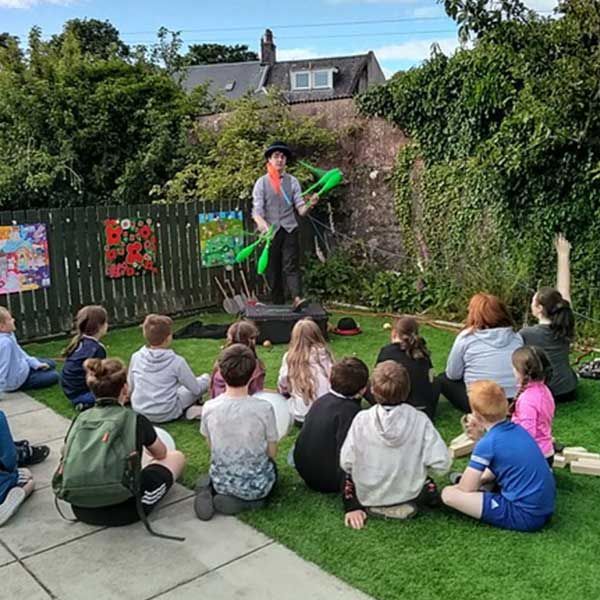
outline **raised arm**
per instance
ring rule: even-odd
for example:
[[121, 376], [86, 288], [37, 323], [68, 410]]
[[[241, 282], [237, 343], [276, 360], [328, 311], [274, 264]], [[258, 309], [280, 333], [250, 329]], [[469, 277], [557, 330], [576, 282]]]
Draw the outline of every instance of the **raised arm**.
[[556, 287], [564, 299], [571, 303], [570, 265], [570, 255], [571, 245], [563, 234], [558, 234], [554, 243], [557, 255], [557, 282]]

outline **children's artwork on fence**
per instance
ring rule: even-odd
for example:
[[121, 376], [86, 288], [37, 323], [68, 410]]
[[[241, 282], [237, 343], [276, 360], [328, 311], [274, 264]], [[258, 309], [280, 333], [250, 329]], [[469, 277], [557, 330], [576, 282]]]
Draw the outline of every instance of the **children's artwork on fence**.
[[125, 218], [121, 219], [108, 219], [104, 221], [105, 237], [104, 255], [105, 259], [105, 273], [108, 278], [132, 277], [145, 273], [155, 273], [159, 271], [156, 266], [157, 254], [157, 239], [154, 224], [151, 218]]
[[243, 215], [242, 211], [222, 211], [216, 212], [202, 213], [198, 215], [202, 266], [208, 267], [228, 265], [234, 264], [236, 255], [244, 244]]
[[0, 294], [28, 291], [50, 286], [50, 268], [46, 225], [38, 223], [28, 225], [0, 226]]

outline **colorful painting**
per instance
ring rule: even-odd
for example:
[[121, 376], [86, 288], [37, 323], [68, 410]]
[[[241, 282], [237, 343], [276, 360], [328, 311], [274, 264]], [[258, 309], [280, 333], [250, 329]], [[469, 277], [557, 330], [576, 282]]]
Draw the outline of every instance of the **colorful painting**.
[[50, 268], [46, 224], [39, 224], [7, 226], [0, 226], [0, 294], [28, 291], [50, 286]]
[[105, 273], [107, 277], [112, 278], [131, 277], [140, 275], [144, 273], [155, 273], [159, 271], [156, 266], [157, 258], [157, 239], [154, 224], [151, 218], [125, 218], [121, 219], [108, 219], [104, 221], [105, 233], [105, 244], [104, 248], [105, 262]]
[[243, 215], [242, 211], [224, 211], [220, 212], [198, 214], [202, 266], [208, 267], [228, 265], [233, 264], [237, 253], [243, 248], [244, 244]]

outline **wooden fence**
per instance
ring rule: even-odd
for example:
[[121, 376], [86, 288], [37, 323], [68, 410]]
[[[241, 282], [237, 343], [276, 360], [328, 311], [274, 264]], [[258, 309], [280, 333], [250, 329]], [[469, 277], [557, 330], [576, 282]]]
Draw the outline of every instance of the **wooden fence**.
[[[0, 304], [10, 310], [17, 323], [17, 336], [23, 341], [68, 334], [71, 330], [74, 315], [80, 307], [89, 304], [102, 304], [108, 311], [111, 325], [124, 325], [140, 322], [146, 314], [153, 312], [172, 315], [182, 314], [221, 304], [222, 298], [214, 282], [214, 275], [223, 279], [224, 267], [203, 267], [201, 263], [198, 224], [198, 213], [241, 209], [248, 221], [250, 204], [237, 201], [197, 202], [184, 204], [107, 206], [47, 210], [41, 209], [0, 212], [0, 225], [44, 223], [47, 227], [51, 275], [51, 286], [31, 291], [0, 295]], [[153, 218], [158, 239], [157, 263], [158, 273], [112, 279], [105, 276], [104, 249], [104, 220], [110, 218], [134, 218]], [[245, 267], [251, 287], [257, 285], [255, 255]], [[239, 271], [237, 267], [226, 276], [234, 280], [236, 289], [240, 288]], [[245, 222], [246, 231], [252, 226]]]

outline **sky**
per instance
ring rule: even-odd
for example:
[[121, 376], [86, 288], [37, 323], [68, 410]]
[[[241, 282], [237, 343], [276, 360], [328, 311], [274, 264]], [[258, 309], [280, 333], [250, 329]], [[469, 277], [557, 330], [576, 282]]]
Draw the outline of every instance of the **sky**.
[[[245, 44], [255, 51], [259, 50], [261, 36], [267, 26], [273, 30], [278, 60], [359, 54], [370, 50], [374, 51], [386, 75], [416, 65], [429, 56], [431, 45], [437, 42], [445, 53], [451, 53], [458, 45], [456, 26], [436, 0], [229, 0], [224, 3], [202, 0], [0, 0], [0, 32], [7, 32], [26, 40], [27, 33], [34, 24], [42, 28], [43, 38], [59, 32], [66, 20], [74, 18], [92, 18], [110, 21], [120, 32], [124, 42], [151, 44], [156, 40], [156, 31], [162, 26], [181, 33], [184, 43], [202, 43]], [[524, 0], [527, 6], [548, 15], [557, 4], [557, 0]]]

